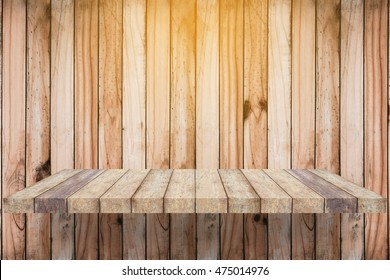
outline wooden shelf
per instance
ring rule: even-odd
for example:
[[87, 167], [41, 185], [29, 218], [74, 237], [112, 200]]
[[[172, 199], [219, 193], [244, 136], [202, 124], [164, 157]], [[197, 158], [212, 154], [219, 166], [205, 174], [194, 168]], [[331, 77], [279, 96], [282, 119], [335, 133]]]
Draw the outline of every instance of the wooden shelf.
[[386, 199], [339, 176], [324, 170], [316, 170], [290, 169], [286, 170], [230, 169], [209, 170], [199, 169], [159, 169], [143, 170], [101, 169], [99, 170], [63, 170], [23, 190], [3, 199], [5, 212], [24, 213], [137, 213], [358, 213], [373, 213], [386, 212]]

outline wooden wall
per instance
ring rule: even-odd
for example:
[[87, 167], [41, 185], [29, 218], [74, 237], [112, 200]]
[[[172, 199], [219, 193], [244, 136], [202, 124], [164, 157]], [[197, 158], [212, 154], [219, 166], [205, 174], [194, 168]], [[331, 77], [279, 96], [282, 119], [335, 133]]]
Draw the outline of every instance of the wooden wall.
[[[388, 116], [390, 78], [389, 61], [389, 4], [387, 0], [116, 0], [3, 0], [0, 6], [1, 30], [0, 42], [1, 122], [1, 188], [3, 198], [63, 168], [325, 168], [388, 197], [390, 124]], [[182, 214], [178, 215], [82, 214], [73, 215], [43, 214], [14, 215], [1, 213], [2, 259], [322, 259], [389, 259], [389, 215], [311, 214]]]

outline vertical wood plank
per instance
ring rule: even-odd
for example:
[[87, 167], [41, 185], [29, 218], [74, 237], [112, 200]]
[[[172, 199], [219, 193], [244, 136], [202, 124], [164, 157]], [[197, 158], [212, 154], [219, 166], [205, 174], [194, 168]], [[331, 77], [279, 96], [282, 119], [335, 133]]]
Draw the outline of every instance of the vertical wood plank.
[[[220, 0], [220, 52], [219, 56], [220, 62], [220, 168], [242, 168], [243, 164], [243, 84], [244, 80], [243, 73], [243, 48], [244, 24], [243, 1], [225, 0]], [[221, 259], [243, 259], [244, 246], [243, 245], [243, 214], [221, 214]]]
[[[383, 196], [387, 197], [387, 139], [387, 90], [387, 51], [388, 37], [387, 33], [388, 15], [388, 5], [387, 1], [373, 0], [371, 1], [365, 1], [364, 52], [364, 102], [365, 106], [364, 115], [365, 122], [364, 127], [364, 156], [365, 160], [364, 165], [364, 183], [365, 187]], [[386, 214], [367, 214], [365, 224], [365, 259], [387, 259], [389, 254], [388, 249], [387, 219]]]
[[[269, 108], [268, 119], [268, 168], [291, 168], [291, 54], [291, 4], [289, 1], [277, 0], [269, 0], [269, 21], [268, 56], [269, 60], [268, 77], [268, 88], [269, 92], [268, 99]], [[268, 259], [291, 259], [291, 214], [268, 214]]]
[[[195, 83], [196, 21], [196, 0], [183, 1], [179, 0], [171, 0], [171, 123], [171, 130], [170, 166], [173, 168], [195, 168], [195, 109]], [[170, 221], [170, 259], [196, 259], [196, 219], [195, 214], [171, 214]]]
[[[27, 102], [26, 135], [26, 185], [29, 186], [41, 180], [50, 175], [50, 69], [50, 0], [36, 1], [27, 1]], [[50, 214], [26, 214], [26, 259], [50, 259]]]
[[[316, 66], [316, 158], [315, 167], [326, 169], [335, 173], [339, 173], [339, 65], [340, 15], [340, 0], [330, 0], [332, 1], [319, 0], [317, 3], [317, 22], [316, 39], [317, 43]], [[322, 214], [316, 216], [316, 255], [317, 259], [340, 259], [340, 214]]]
[[[219, 0], [197, 0], [196, 49], [196, 168], [219, 168]], [[220, 259], [219, 236], [219, 214], [208, 214], [197, 214], [197, 259]]]
[[[76, 0], [75, 5], [75, 168], [86, 169], [93, 169], [98, 167], [98, 66], [98, 0], [88, 0], [86, 1]], [[98, 214], [75, 214], [76, 259], [98, 259]]]
[[[363, 187], [363, 113], [363, 24], [364, 20], [363, 15], [363, 11], [364, 5], [363, 1], [342, 0], [341, 5], [341, 30], [340, 79], [340, 174], [345, 178]], [[363, 214], [341, 214], [341, 259], [364, 259], [364, 233]]]
[[[74, 0], [53, 0], [51, 3], [51, 111], [51, 163], [52, 167], [51, 171], [53, 174], [65, 168], [74, 168], [74, 132], [73, 128], [74, 116], [74, 52]], [[74, 259], [74, 215], [62, 214], [53, 214], [51, 227], [52, 237], [52, 259]]]
[[[99, 103], [99, 168], [122, 168], [122, 66], [122, 34], [123, 30], [122, 21], [122, 0], [109, 1], [99, 0]], [[122, 259], [122, 214], [100, 214], [99, 219], [99, 255], [100, 259]]]
[[[244, 168], [267, 168], [267, 137], [268, 85], [268, 24], [268, 1], [245, 0], [244, 5], [244, 99]], [[268, 252], [267, 249], [267, 226], [268, 214], [244, 214], [244, 233], [245, 259], [267, 259]]]
[[[25, 102], [26, 60], [26, 0], [20, 0], [14, 1], [8, 0], [3, 3], [3, 44], [4, 42], [3, 54], [5, 58], [3, 61], [3, 77], [2, 92], [4, 93], [2, 114], [3, 112], [2, 159], [2, 195], [5, 197], [22, 189], [25, 187]], [[25, 215], [4, 213], [2, 219], [3, 224], [2, 241], [2, 259], [25, 259]]]
[[[147, 48], [147, 83], [146, 81], [147, 90], [147, 168], [159, 168], [164, 169], [169, 168], [169, 156], [170, 98], [170, 0], [147, 0], [147, 30], [146, 34]], [[146, 232], [147, 259], [169, 259], [169, 214], [149, 214], [146, 218], [147, 227]]]
[[[315, 0], [294, 0], [292, 3], [292, 121], [292, 168], [314, 168], [315, 130]], [[313, 259], [315, 256], [315, 244], [314, 240], [315, 232], [315, 214], [292, 214], [292, 259]]]
[[[123, 168], [145, 169], [145, 135], [146, 75], [145, 69], [146, 55], [146, 0], [125, 0], [123, 3], [123, 139]], [[145, 236], [145, 215], [123, 214], [123, 259], [146, 259]]]
[[[388, 221], [388, 259], [390, 260], [390, 208], [389, 210], [390, 202], [390, 194], [389, 196], [390, 188], [390, 166], [388, 163], [388, 171], [387, 169], [388, 175], [388, 183], [387, 187], [388, 197], [388, 202], [387, 207], [388, 207], [387, 211]], [[390, 43], [388, 38], [388, 90], [388, 100], [389, 98], [388, 108], [390, 108]], [[388, 136], [387, 134], [388, 140], [388, 146], [389, 148], [390, 134], [390, 113], [388, 109]], [[388, 23], [389, 21], [388, 30], [388, 37], [389, 37], [390, 37], [390, 3], [389, 1], [388, 8]], [[388, 161], [390, 157], [390, 150], [388, 147]]]

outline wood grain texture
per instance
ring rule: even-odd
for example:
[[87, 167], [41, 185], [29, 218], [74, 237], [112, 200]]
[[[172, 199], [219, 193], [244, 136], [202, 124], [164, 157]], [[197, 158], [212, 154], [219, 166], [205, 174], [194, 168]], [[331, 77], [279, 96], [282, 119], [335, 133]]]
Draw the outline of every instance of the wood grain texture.
[[[365, 1], [364, 52], [364, 118], [365, 122], [364, 127], [364, 141], [365, 145], [364, 150], [364, 183], [365, 187], [383, 196], [388, 196], [387, 185], [387, 179], [388, 165], [386, 156], [388, 147], [386, 139], [387, 135], [387, 122], [388, 118], [387, 97], [387, 52], [388, 37], [386, 24], [388, 23], [388, 5], [387, 1], [374, 1]], [[387, 219], [385, 214], [367, 214], [365, 222], [365, 259], [386, 259], [389, 255], [388, 248]]]
[[[3, 47], [2, 43], [3, 43], [2, 37], [3, 25], [3, 3], [4, 2], [0, 1], [0, 19], [1, 17], [0, 24], [0, 131], [2, 131], [3, 124], [2, 121], [2, 102], [3, 98], [2, 87], [2, 73], [3, 67], [2, 69], [3, 53]], [[3, 199], [2, 194], [2, 185], [3, 183], [1, 179], [0, 182], [0, 240], [2, 240], [2, 216], [3, 210], [2, 212], [3, 207], [2, 200]], [[0, 159], [2, 159], [2, 134], [1, 132], [0, 139]], [[1, 244], [0, 253], [0, 257], [2, 260], [2, 246]], [[2, 164], [0, 164], [0, 174], [4, 174], [2, 172]]]
[[325, 213], [353, 213], [357, 211], [357, 198], [350, 194], [338, 188], [329, 182], [321, 178], [306, 170], [296, 170], [288, 170], [288, 173], [292, 174], [293, 176], [320, 195], [325, 199]]
[[[195, 168], [195, 145], [196, 141], [195, 136], [196, 129], [195, 124], [195, 114], [196, 108], [195, 91], [196, 87], [195, 80], [196, 69], [195, 65], [196, 59], [196, 0], [183, 1], [179, 0], [171, 0], [171, 87], [170, 152], [170, 166], [173, 168]], [[170, 226], [171, 228], [170, 239], [173, 240], [170, 244], [170, 254], [171, 259], [196, 259], [196, 218], [194, 214], [184, 215], [180, 214], [170, 216]]]
[[269, 169], [263, 171], [269, 176], [288, 194], [293, 198], [292, 208], [292, 212], [299, 213], [324, 213], [324, 198], [309, 187], [301, 182], [288, 172], [285, 170], [275, 170]]
[[260, 212], [260, 198], [254, 190], [251, 185], [241, 171], [237, 169], [229, 170], [223, 169], [218, 170], [228, 198], [228, 212], [235, 213], [255, 213]]
[[148, 174], [150, 170], [128, 170], [105, 194], [100, 197], [100, 211], [103, 213], [131, 213], [132, 211], [131, 199], [144, 180]]
[[[220, 120], [220, 168], [243, 168], [243, 162], [243, 74], [243, 56], [244, 48], [243, 44], [244, 28], [244, 14], [243, 1], [225, 0], [220, 0], [220, 15], [219, 26], [220, 30], [219, 61], [220, 71], [219, 80], [220, 86], [220, 112], [219, 116]], [[237, 214], [224, 214], [220, 216], [221, 238], [221, 259], [242, 259], [244, 250], [243, 243], [243, 215]]]
[[143, 181], [135, 194], [131, 197], [132, 211], [134, 213], [164, 213], [164, 205], [163, 199], [170, 180], [172, 175], [172, 170], [162, 170], [152, 169]]
[[[219, 0], [197, 0], [196, 21], [196, 117], [196, 168], [219, 168]], [[207, 209], [204, 214], [197, 214], [197, 259], [220, 259], [219, 236], [219, 215], [215, 214], [211, 214], [213, 209]], [[205, 210], [202, 205], [202, 200], [197, 200], [196, 205], [197, 209]], [[197, 185], [197, 192], [202, 190], [202, 185]], [[197, 181], [204, 174], [197, 174]], [[223, 188], [221, 195], [225, 195]], [[217, 201], [215, 206], [221, 205]], [[220, 178], [216, 171], [216, 175]]]
[[171, 213], [194, 213], [195, 209], [195, 169], [177, 169], [173, 171], [173, 172], [164, 197], [164, 212]]
[[[262, 1], [246, 0], [244, 3], [244, 113], [244, 168], [267, 168], [268, 163], [267, 142], [268, 141], [267, 130], [268, 94], [268, 5], [268, 1]], [[244, 215], [244, 235], [245, 259], [267, 259], [267, 224], [262, 222], [267, 220], [266, 214], [257, 215]]]
[[[170, 54], [170, 0], [163, 0], [157, 1], [151, 0], [147, 0], [146, 16], [147, 26], [146, 39], [147, 43], [146, 56], [147, 82], [146, 80], [147, 96], [147, 168], [169, 168], [170, 161], [169, 157], [170, 141]], [[147, 259], [169, 259], [169, 215], [155, 215], [151, 214], [146, 216], [146, 229]]]
[[88, 183], [78, 191], [67, 198], [68, 208], [69, 213], [100, 213], [100, 197], [106, 192], [125, 174], [127, 170], [117, 169], [108, 169], [97, 178], [97, 180], [93, 180]]
[[[28, 1], [27, 6], [27, 99], [26, 137], [26, 185], [30, 185], [50, 175], [50, 1], [47, 0], [38, 2]], [[30, 214], [26, 216], [26, 259], [50, 259], [50, 214], [42, 214], [32, 215]]]
[[386, 199], [378, 194], [360, 186], [342, 177], [325, 170], [318, 170], [310, 169], [310, 173], [311, 172], [326, 180], [331, 183], [337, 187], [354, 196], [358, 198], [358, 205], [357, 212], [361, 213], [368, 212], [386, 212], [387, 207], [386, 203]]
[[[146, 118], [146, 31], [146, 0], [125, 0], [123, 3], [123, 104], [123, 132], [122, 136], [123, 142], [123, 168], [131, 168], [144, 169], [146, 164]], [[123, 215], [123, 259], [145, 259], [145, 215]], [[135, 227], [139, 230], [134, 231]]]
[[[89, 0], [85, 1], [77, 0], [75, 3], [75, 65], [75, 168], [98, 168], [98, 0]], [[98, 214], [75, 214], [76, 259], [98, 259]]]
[[[123, 29], [122, 0], [108, 1], [99, 0], [99, 5], [99, 168], [122, 168], [122, 81], [123, 73], [122, 73]], [[99, 232], [100, 259], [122, 259], [122, 215], [118, 214], [101, 214], [99, 218]]]
[[[268, 168], [290, 168], [291, 160], [291, 64], [291, 4], [289, 1], [277, 0], [269, 0], [268, 20], [268, 59], [268, 106], [273, 109], [269, 111], [268, 118]], [[268, 218], [268, 259], [291, 259], [291, 215], [287, 214], [270, 214]]]
[[262, 170], [244, 169], [242, 171], [248, 181], [261, 199], [260, 208], [260, 213], [292, 213], [292, 198], [272, 179], [265, 173]]
[[[66, 168], [74, 168], [74, 90], [73, 90], [74, 78], [74, 0], [69, 0], [61, 1], [55, 0], [51, 2], [51, 64], [51, 130], [50, 148], [51, 154], [51, 172], [54, 173]], [[62, 214], [51, 215], [52, 222], [51, 226], [52, 242], [52, 259], [72, 259], [75, 257], [74, 246], [74, 215]]]
[[[316, 157], [315, 168], [324, 168], [339, 174], [340, 167], [339, 162], [339, 153], [340, 149], [339, 142], [339, 79], [339, 71], [340, 63], [339, 59], [340, 49], [340, 0], [327, 1], [322, 0], [317, 1], [316, 26], [316, 42], [317, 42], [316, 55]], [[340, 259], [340, 215], [317, 215], [316, 220], [316, 259]]]
[[[26, 2], [22, 0], [16, 1], [4, 1], [3, 6], [3, 54], [5, 58], [3, 61], [3, 77], [2, 92], [4, 93], [2, 103], [2, 120], [3, 124], [2, 131], [2, 196], [6, 197], [16, 192], [25, 188], [25, 159], [25, 110], [26, 54], [25, 50], [26, 46]], [[2, 217], [2, 259], [25, 259], [25, 214], [8, 214], [4, 213]]]
[[[362, 186], [363, 184], [363, 171], [364, 167], [363, 158], [363, 125], [363, 117], [364, 113], [363, 106], [363, 42], [364, 34], [363, 30], [364, 26], [364, 1], [357, 1], [343, 0], [341, 3], [341, 29], [340, 82], [340, 126], [345, 128], [340, 130], [340, 174], [346, 178]], [[341, 259], [364, 259], [364, 216], [361, 214], [341, 214]]]
[[[314, 168], [315, 132], [315, 42], [316, 0], [294, 0], [292, 3], [292, 102], [292, 118], [291, 122], [292, 126], [292, 168]], [[292, 214], [292, 259], [313, 259], [315, 256], [315, 245], [314, 241], [315, 229], [315, 216], [312, 214]]]
[[42, 194], [34, 198], [35, 208], [36, 212], [44, 213], [48, 212], [53, 213], [64, 213], [68, 212], [68, 197], [77, 192], [90, 182], [101, 175], [106, 170], [85, 170], [78, 173], [72, 177], [54, 187]]
[[214, 169], [196, 169], [196, 212], [199, 213], [227, 213], [227, 198], [225, 190], [220, 177], [218, 171]]

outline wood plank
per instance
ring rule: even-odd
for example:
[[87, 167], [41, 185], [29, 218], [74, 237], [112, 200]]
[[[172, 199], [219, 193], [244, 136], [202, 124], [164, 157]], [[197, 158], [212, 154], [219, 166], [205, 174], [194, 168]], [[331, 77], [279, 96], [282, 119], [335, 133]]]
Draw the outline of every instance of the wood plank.
[[[388, 5], [387, 1], [382, 1], [374, 0], [365, 2], [364, 51], [364, 89], [365, 93], [364, 98], [364, 118], [365, 122], [364, 129], [364, 140], [365, 144], [364, 151], [364, 183], [365, 187], [385, 197], [388, 195], [387, 184], [388, 161], [387, 157], [387, 122], [388, 118], [387, 113], [387, 62], [387, 44], [389, 39], [387, 34], [388, 12]], [[388, 228], [386, 214], [367, 214], [365, 222], [365, 259], [387, 259], [389, 254], [388, 249], [388, 236], [387, 232]]]
[[[340, 127], [344, 129], [340, 129], [340, 174], [346, 178], [363, 186], [363, 171], [364, 167], [363, 154], [363, 129], [364, 125], [363, 120], [364, 113], [363, 100], [364, 93], [363, 88], [363, 40], [364, 34], [363, 30], [364, 26], [364, 1], [341, 0], [341, 45], [340, 68], [341, 72], [340, 83]], [[364, 259], [364, 216], [361, 214], [341, 214], [341, 259]]]
[[[28, 186], [50, 175], [50, 65], [50, 0], [36, 2], [28, 1], [27, 6], [27, 74], [27, 101], [26, 136], [26, 185]], [[50, 259], [50, 214], [42, 214], [32, 215], [30, 214], [26, 216], [26, 259]]]
[[[146, 164], [146, 136], [145, 132], [146, 128], [146, 44], [146, 0], [125, 0], [123, 3], [123, 104], [123, 148], [122, 152], [123, 156], [123, 168], [129, 168], [144, 169]], [[146, 248], [145, 235], [145, 215], [123, 215], [123, 259], [145, 259]]]
[[33, 185], [18, 192], [4, 199], [4, 212], [27, 213], [34, 213], [34, 198], [53, 188], [59, 184], [65, 181], [78, 173], [82, 170], [73, 170], [69, 169], [67, 170], [63, 170], [34, 184]]
[[[339, 81], [340, 25], [340, 0], [330, 0], [332, 1], [318, 0], [316, 7], [316, 41], [317, 43], [316, 52], [316, 145], [315, 168], [322, 168], [330, 170], [335, 173], [339, 173], [340, 168], [339, 161], [340, 150], [339, 141]], [[340, 259], [340, 215], [330, 214], [328, 215], [317, 215], [316, 220], [316, 259]]]
[[[390, 261], [390, 228], [389, 230], [390, 224], [390, 197], [389, 193], [390, 189], [388, 186], [388, 196], [387, 194], [388, 202], [387, 216], [388, 218], [388, 241], [389, 239], [388, 246], [388, 255]], [[388, 45], [389, 49], [388, 50], [388, 76], [389, 74], [388, 81], [388, 87], [389, 85], [388, 93], [390, 93], [390, 42]], [[387, 134], [388, 140], [388, 144], [390, 140], [390, 123], [388, 120], [388, 136]], [[388, 183], [390, 180], [390, 166], [388, 163]], [[390, 20], [390, 4], [389, 2], [388, 8], [389, 12], [388, 16]], [[390, 22], [389, 24], [388, 35], [389, 37], [390, 35]], [[388, 158], [390, 158], [390, 149], [388, 149]], [[388, 104], [390, 105], [390, 95], [389, 98]]]
[[[75, 114], [75, 168], [98, 168], [98, 0], [78, 1], [75, 1]], [[75, 214], [76, 259], [98, 259], [98, 214]]]
[[[51, 156], [51, 171], [53, 174], [63, 169], [74, 168], [74, 92], [73, 88], [74, 82], [74, 0], [68, 0], [63, 1], [57, 0], [53, 0], [51, 4], [51, 49], [50, 53], [51, 57], [51, 122]], [[51, 214], [52, 222], [51, 226], [52, 242], [52, 259], [73, 259], [75, 255], [74, 248], [74, 215], [65, 214]]]
[[[196, 50], [196, 0], [189, 0], [185, 1], [177, 0], [171, 0], [171, 116], [170, 125], [170, 164], [171, 168], [195, 168], [195, 145], [196, 141], [195, 134], [196, 130], [195, 119], [196, 103], [195, 98]], [[196, 218], [194, 214], [183, 215], [181, 214], [175, 214], [170, 217], [171, 232], [169, 237], [175, 241], [170, 243], [171, 259], [196, 259]]]
[[[147, 6], [146, 10], [147, 16], [147, 29], [146, 36], [147, 46], [146, 51], [147, 57], [146, 61], [147, 77], [146, 83], [147, 95], [147, 168], [169, 168], [170, 130], [170, 23], [170, 0], [163, 0], [157, 1], [151, 0], [147, 0]], [[155, 215], [146, 215], [147, 230], [146, 228], [147, 259], [169, 259], [169, 215], [165, 214], [161, 214]]]
[[[122, 80], [123, 74], [122, 70], [123, 32], [123, 13], [122, 0], [108, 1], [99, 0], [99, 5], [99, 168], [122, 168]], [[99, 217], [99, 255], [100, 259], [122, 259], [122, 214], [101, 214]]]
[[[220, 15], [219, 26], [220, 30], [219, 59], [220, 73], [219, 77], [220, 81], [220, 112], [219, 116], [220, 122], [220, 168], [243, 168], [243, 85], [244, 79], [243, 74], [243, 70], [244, 61], [243, 57], [244, 49], [243, 43], [244, 29], [244, 14], [243, 1], [225, 0], [220, 0]], [[239, 214], [223, 214], [220, 219], [221, 235], [221, 259], [242, 259], [244, 250], [243, 243], [243, 215]]]
[[218, 170], [228, 198], [228, 212], [235, 213], [255, 213], [260, 212], [260, 199], [257, 194], [254, 190], [251, 185], [245, 177], [240, 170], [236, 169], [227, 170], [223, 169]]
[[[267, 168], [268, 162], [267, 146], [268, 136], [267, 126], [268, 96], [268, 1], [245, 0], [244, 5], [244, 114], [244, 168]], [[268, 254], [267, 249], [267, 224], [263, 221], [268, 221], [267, 214], [244, 214], [244, 233], [245, 259], [266, 259]]]
[[148, 174], [150, 170], [128, 170], [105, 194], [100, 197], [100, 213], [131, 213], [132, 206], [131, 203], [131, 198], [137, 190]]
[[100, 213], [100, 197], [122, 177], [127, 171], [122, 169], [108, 169], [103, 173], [95, 180], [93, 180], [88, 183], [81, 189], [67, 198], [68, 208], [69, 213]]
[[164, 198], [164, 212], [169, 213], [195, 213], [195, 169], [177, 169], [173, 171], [173, 172], [166, 191]]
[[[3, 54], [5, 59], [3, 61], [3, 77], [2, 92], [4, 93], [2, 103], [2, 120], [3, 124], [2, 131], [2, 196], [7, 197], [25, 187], [25, 119], [26, 61], [26, 1], [20, 0], [18, 1], [4, 1], [3, 4]], [[2, 217], [2, 259], [25, 259], [25, 214], [8, 214], [4, 213]]]
[[337, 187], [354, 196], [358, 198], [358, 205], [357, 212], [362, 213], [371, 212], [373, 213], [386, 212], [387, 206], [386, 199], [381, 196], [346, 179], [338, 175], [336, 175], [326, 170], [310, 169], [310, 173], [311, 172], [324, 179], [331, 183]]
[[146, 177], [140, 186], [135, 194], [131, 197], [132, 211], [134, 213], [163, 213], [164, 211], [163, 199], [169, 182], [172, 175], [172, 170], [168, 169], [164, 170], [152, 169]]
[[[2, 57], [3, 53], [2, 36], [3, 24], [3, 3], [4, 2], [0, 1], [0, 52], [0, 103], [3, 99], [2, 86], [2, 73], [3, 67], [2, 69], [3, 64], [2, 61], [3, 61]], [[0, 232], [0, 240], [4, 240], [2, 238], [2, 217], [3, 213], [2, 208], [3, 210], [2, 199], [3, 199], [2, 194], [2, 185], [3, 183], [1, 179], [0, 180]], [[3, 131], [2, 126], [3, 128], [2, 119], [2, 103], [1, 103], [0, 108], [0, 131]], [[0, 159], [2, 159], [2, 133], [0, 133]], [[4, 259], [2, 257], [2, 246], [0, 249], [0, 259]], [[2, 164], [0, 164], [0, 174], [4, 174], [2, 172]]]
[[196, 169], [196, 180], [195, 178], [196, 186], [196, 213], [227, 213], [227, 198], [221, 179], [217, 170], [213, 169]]
[[249, 182], [260, 198], [260, 213], [292, 213], [292, 198], [273, 180], [266, 174], [262, 170], [246, 169], [241, 170]]
[[[196, 36], [197, 40], [196, 44], [196, 168], [219, 168], [219, 0], [197, 0], [196, 21]], [[220, 259], [219, 236], [219, 215], [215, 214], [211, 214], [213, 209], [207, 209], [204, 214], [197, 214], [197, 259]], [[202, 200], [196, 202], [196, 208], [202, 210]], [[223, 195], [226, 197], [222, 186]], [[196, 171], [198, 181], [198, 171]], [[197, 185], [197, 193], [198, 193], [198, 183]], [[219, 177], [218, 172], [215, 173]]]
[[[268, 168], [290, 168], [291, 160], [291, 31], [291, 4], [289, 1], [277, 0], [269, 0], [268, 25], [268, 64], [268, 103], [270, 110], [268, 116]], [[291, 259], [291, 215], [285, 214], [270, 214], [268, 218], [268, 259]]]
[[353, 213], [357, 211], [357, 198], [342, 190], [325, 180], [321, 178], [306, 170], [299, 170], [295, 169], [293, 170], [289, 170], [287, 171], [304, 184], [322, 196], [325, 200], [325, 213]]
[[[291, 156], [292, 164], [292, 168], [314, 168], [315, 134], [315, 40], [316, 0], [294, 0], [292, 3], [292, 121], [292, 152]], [[315, 214], [292, 214], [292, 259], [313, 259], [315, 256], [315, 244], [314, 240], [315, 230]]]
[[324, 213], [324, 198], [311, 189], [285, 170], [276, 170], [268, 169], [263, 171], [269, 176], [283, 189], [291, 196], [293, 200], [292, 205], [292, 212], [299, 213]]
[[104, 172], [104, 170], [84, 170], [65, 181], [61, 183], [42, 194], [34, 198], [35, 206], [35, 212], [42, 213], [64, 213], [68, 212], [68, 203], [67, 199], [73, 194], [77, 192], [90, 182], [96, 178]]

